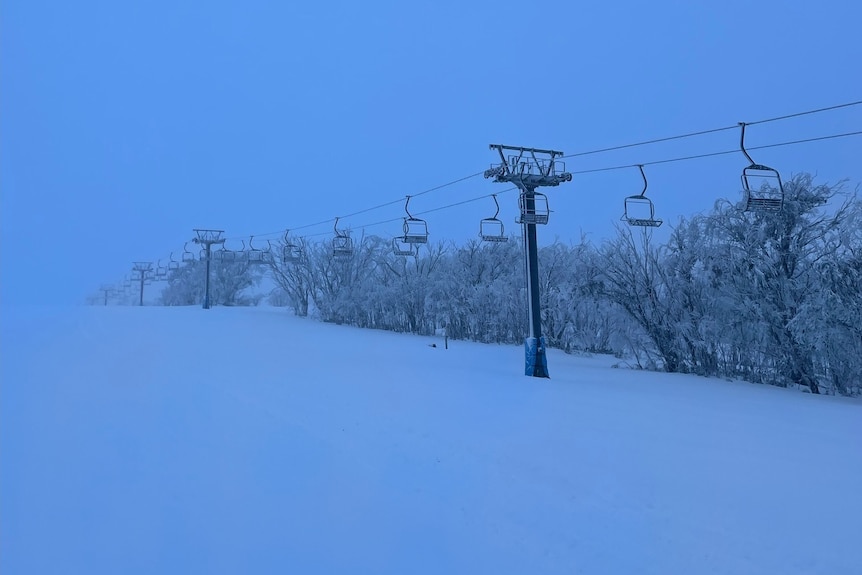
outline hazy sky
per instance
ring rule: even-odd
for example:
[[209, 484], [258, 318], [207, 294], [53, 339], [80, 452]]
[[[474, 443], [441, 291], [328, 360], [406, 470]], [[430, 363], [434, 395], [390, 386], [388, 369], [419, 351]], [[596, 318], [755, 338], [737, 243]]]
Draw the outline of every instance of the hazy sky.
[[[488, 143], [544, 147], [571, 153], [757, 120], [862, 99], [861, 9], [852, 1], [596, 2], [432, 2], [295, 2], [250, 0], [234, 2], [6, 0], [0, 15], [0, 302], [81, 301], [101, 283], [119, 281], [135, 260], [178, 256], [193, 227], [218, 227], [234, 238], [298, 227], [391, 201], [482, 170], [495, 160]], [[549, 192], [552, 222], [540, 229], [540, 241], [607, 238], [622, 213], [622, 198], [641, 190], [640, 174], [635, 169], [583, 175]], [[734, 155], [646, 167], [657, 216], [668, 222], [709, 209], [719, 197], [738, 198], [743, 155]], [[862, 183], [862, 136], [753, 152], [754, 159], [790, 174], [803, 171], [817, 173], [820, 181]], [[738, 147], [737, 130], [708, 136], [569, 160], [570, 171], [646, 162]], [[862, 105], [749, 128], [749, 146], [862, 130]], [[432, 240], [475, 238], [479, 219], [494, 213], [489, 199], [426, 215]], [[417, 212], [505, 189], [479, 177], [417, 198], [410, 206]], [[394, 205], [344, 220], [352, 229], [404, 214], [401, 206]], [[515, 231], [516, 194], [500, 196], [508, 231]], [[366, 228], [368, 234], [395, 235], [400, 223]], [[331, 232], [331, 223], [299, 232], [324, 235]]]

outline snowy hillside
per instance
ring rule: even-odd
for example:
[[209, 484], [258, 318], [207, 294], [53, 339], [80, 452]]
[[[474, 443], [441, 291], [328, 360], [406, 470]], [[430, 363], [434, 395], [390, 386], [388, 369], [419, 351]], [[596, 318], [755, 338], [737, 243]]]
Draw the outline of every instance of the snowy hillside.
[[390, 573], [849, 574], [862, 573], [862, 401], [811, 395], [772, 387], [613, 368], [615, 358], [569, 356], [550, 350], [550, 381], [523, 377], [523, 348], [451, 341], [447, 351], [440, 340], [317, 323], [273, 309], [92, 307], [66, 310], [3, 309], [0, 327], [0, 573]]

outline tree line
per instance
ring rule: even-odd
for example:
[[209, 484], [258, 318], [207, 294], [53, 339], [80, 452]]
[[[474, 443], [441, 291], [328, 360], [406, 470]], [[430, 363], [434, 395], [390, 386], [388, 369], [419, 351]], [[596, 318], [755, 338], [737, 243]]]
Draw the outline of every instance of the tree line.
[[[784, 387], [800, 387], [813, 393], [862, 394], [862, 203], [842, 185], [816, 184], [811, 176], [803, 173], [786, 182], [784, 206], [780, 212], [752, 213], [721, 199], [709, 213], [679, 220], [666, 243], [658, 245], [647, 230], [619, 226], [614, 237], [596, 246], [584, 239], [572, 244], [555, 243], [540, 250], [542, 321], [548, 345], [569, 352], [611, 353], [639, 368], [735, 378]], [[277, 286], [269, 296], [271, 304], [291, 307], [295, 314], [354, 326], [430, 335], [445, 327], [449, 338], [502, 343], [521, 343], [528, 328], [523, 243], [514, 236], [507, 242], [428, 243], [411, 256], [397, 256], [389, 240], [372, 235], [355, 238], [352, 257], [335, 257], [328, 243], [296, 239], [300, 259], [281, 259], [282, 243], [265, 267], [247, 263], [213, 262], [213, 301], [222, 305], [255, 305], [260, 297], [246, 294], [266, 273]], [[201, 263], [173, 272], [161, 297], [163, 305], [187, 305], [201, 302], [203, 285]]]

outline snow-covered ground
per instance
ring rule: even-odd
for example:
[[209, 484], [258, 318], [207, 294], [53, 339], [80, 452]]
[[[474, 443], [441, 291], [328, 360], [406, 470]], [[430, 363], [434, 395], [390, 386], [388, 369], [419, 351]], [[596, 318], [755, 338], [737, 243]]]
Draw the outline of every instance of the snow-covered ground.
[[0, 574], [40, 573], [362, 573], [831, 574], [862, 574], [862, 402], [748, 384], [612, 368], [618, 359], [549, 354], [550, 381], [523, 377], [521, 347], [454, 342], [444, 351], [441, 340], [323, 324], [274, 309], [92, 307], [62, 310], [3, 309], [0, 325]]

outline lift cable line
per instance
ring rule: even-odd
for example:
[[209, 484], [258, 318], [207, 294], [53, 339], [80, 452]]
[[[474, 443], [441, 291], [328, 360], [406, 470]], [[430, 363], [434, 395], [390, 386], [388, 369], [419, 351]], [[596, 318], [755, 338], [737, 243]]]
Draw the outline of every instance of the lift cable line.
[[[846, 133], [810, 138], [778, 143], [749, 147], [745, 148], [750, 151], [820, 141], [853, 136], [862, 135], [862, 130]], [[644, 166], [656, 165], [698, 159], [710, 157], [741, 153], [738, 149], [708, 153], [640, 163]], [[638, 164], [627, 164], [602, 168], [571, 171], [572, 175], [577, 175], [610, 171], [626, 169], [633, 167], [637, 167]], [[739, 129], [739, 125], [735, 125], [733, 129]], [[752, 123], [748, 123], [745, 125], [752, 125]]]
[[[739, 123], [727, 126], [637, 142], [587, 151], [561, 156], [560, 159], [578, 157], [637, 147], [725, 131], [735, 130], [739, 128]], [[845, 103], [763, 119], [745, 123], [749, 126], [779, 121], [862, 105], [862, 99]], [[413, 194], [412, 197], [418, 197], [482, 175], [483, 170]], [[753, 150], [856, 135], [862, 132], [853, 132], [843, 134], [747, 148]], [[740, 152], [738, 150], [723, 152], [717, 152], [679, 158], [641, 163], [645, 166], [722, 155]], [[403, 199], [399, 198], [338, 217], [344, 219], [400, 203]], [[313, 223], [290, 227], [293, 232], [332, 223], [334, 218], [330, 218]], [[571, 171], [573, 175], [635, 167], [638, 164], [629, 164], [622, 166], [587, 170]], [[279, 230], [255, 235], [259, 237], [282, 236], [286, 229]], [[240, 239], [247, 236], [238, 236], [230, 239]]]
[[[741, 150], [737, 149], [673, 158], [635, 164], [627, 164], [601, 168], [571, 171], [572, 176], [579, 175], [620, 170], [626, 170], [640, 166], [647, 166], [678, 162], [732, 154], [739, 154]], [[862, 130], [845, 133], [804, 139], [750, 147], [745, 148], [750, 151], [799, 144], [847, 137], [862, 135]], [[497, 192], [485, 194], [464, 200], [418, 212], [414, 215], [424, 215], [456, 207], [519, 189], [514, 187]], [[403, 218], [399, 216], [377, 221], [371, 223], [355, 226], [359, 228], [367, 228], [399, 221]], [[304, 236], [309, 238], [327, 235], [327, 231]], [[735, 125], [733, 129], [739, 129], [739, 125]], [[333, 220], [326, 220], [322, 223], [328, 223]]]
[[[418, 197], [462, 182], [482, 175], [484, 172], [480, 171], [416, 193], [408, 195], [411, 197]], [[294, 231], [310, 228], [326, 224], [332, 223], [335, 218], [329, 218], [315, 223], [303, 225], [255, 235], [259, 237], [274, 236], [282, 236], [288, 229]], [[382, 208], [401, 203], [403, 198], [389, 201], [367, 208], [362, 209], [345, 215], [338, 216], [337, 219], [345, 219], [359, 215]], [[245, 236], [238, 236], [235, 238], [225, 238], [228, 239], [239, 239]]]
[[[693, 132], [679, 135], [587, 151], [563, 156], [563, 158], [577, 157], [630, 148], [735, 129], [740, 126], [736, 125]], [[862, 104], [862, 99], [841, 104], [764, 119], [745, 123], [749, 126], [778, 121], [829, 111], [856, 106]], [[845, 133], [750, 147], [746, 150], [757, 150], [862, 135], [862, 130]], [[738, 149], [707, 153], [641, 163], [642, 167], [739, 153]], [[477, 172], [411, 195], [417, 197], [474, 178], [484, 172]], [[626, 169], [637, 166], [637, 164], [626, 164], [617, 166], [571, 171], [572, 175], [578, 175]], [[197, 259], [186, 245], [181, 253], [181, 262], [177, 261], [170, 257], [170, 270], [178, 269], [181, 263], [185, 264]], [[454, 207], [492, 196], [486, 194], [469, 200], [462, 201], [417, 213], [421, 215]], [[350, 217], [399, 203], [403, 200], [399, 198], [343, 216]], [[333, 217], [321, 221], [288, 228], [294, 232], [315, 227], [333, 222]], [[357, 227], [371, 227], [399, 220], [400, 218], [392, 218]], [[255, 235], [259, 237], [274, 236], [283, 236], [287, 229]], [[305, 237], [325, 236], [325, 233], [316, 233]], [[247, 236], [238, 236], [234, 238], [225, 238], [236, 240]], [[498, 193], [506, 193], [510, 189]]]
[[[627, 164], [600, 168], [571, 171], [572, 176], [586, 174], [629, 169], [640, 166], [648, 166], [687, 161], [725, 155], [739, 154], [741, 150], [737, 149], [693, 155], [633, 164]], [[757, 146], [745, 148], [749, 151], [759, 150], [862, 135], [862, 130], [850, 132]], [[493, 193], [489, 193], [441, 206], [417, 212], [414, 215], [423, 216], [432, 213], [449, 209], [507, 193], [519, 188], [514, 187]], [[188, 248], [186, 243], [182, 252], [182, 262], [177, 261], [171, 256], [171, 269], [176, 269], [180, 265], [197, 259]], [[402, 215], [355, 226], [360, 229], [374, 227], [404, 220]], [[334, 222], [331, 218], [322, 221], [282, 230], [278, 233], [282, 235], [288, 231], [292, 232]], [[312, 238], [324, 236], [332, 234], [332, 231], [309, 234], [302, 237]], [[392, 205], [403, 202], [403, 198], [386, 203]], [[269, 234], [254, 234], [259, 237]], [[740, 129], [738, 124], [734, 129]]]
[[[739, 127], [737, 122], [737, 124], [672, 136], [654, 139], [633, 143], [615, 146], [594, 150], [576, 153], [563, 156], [563, 158], [570, 158], [596, 154], [665, 142], [670, 141], [725, 131], [734, 130]], [[816, 109], [745, 123], [749, 126], [789, 119], [858, 105], [862, 104], [862, 100]]]
[[854, 106], [862, 104], [862, 100], [855, 101], [806, 111], [779, 116], [747, 123], [749, 125], [754, 125], [789, 119], [806, 115], [809, 115], [832, 110]]

